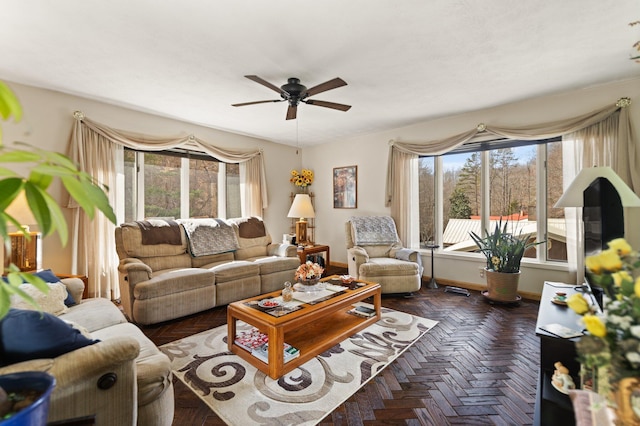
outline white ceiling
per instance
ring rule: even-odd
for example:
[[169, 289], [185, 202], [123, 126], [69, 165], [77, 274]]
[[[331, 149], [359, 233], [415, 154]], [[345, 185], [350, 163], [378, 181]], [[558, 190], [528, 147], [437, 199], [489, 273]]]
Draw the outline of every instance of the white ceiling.
[[[640, 18], [639, 0], [401, 0], [272, 0], [268, 1], [250, 0], [7, 0], [0, 7], [0, 75], [2, 79], [68, 93], [207, 126], [287, 144], [304, 146], [403, 126], [437, 117], [451, 115], [560, 91], [579, 88], [640, 75], [640, 65], [629, 59], [634, 52], [632, 46], [640, 37], [640, 27], [627, 25]], [[352, 105], [348, 113], [301, 103], [297, 120], [285, 121], [286, 102], [234, 107], [230, 104], [278, 98], [278, 94], [242, 76], [255, 74], [279, 87], [290, 77], [298, 77], [308, 88], [338, 76], [349, 84], [310, 98]]]

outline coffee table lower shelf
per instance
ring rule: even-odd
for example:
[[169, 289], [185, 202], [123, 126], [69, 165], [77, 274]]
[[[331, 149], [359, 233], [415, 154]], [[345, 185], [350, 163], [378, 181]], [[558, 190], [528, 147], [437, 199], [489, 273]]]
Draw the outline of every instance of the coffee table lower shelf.
[[[327, 301], [282, 317], [278, 318], [253, 310], [246, 309], [241, 302], [235, 302], [229, 305], [227, 312], [228, 320], [228, 336], [236, 336], [236, 321], [241, 320], [257, 328], [269, 337], [270, 347], [282, 347], [285, 342], [299, 349], [300, 355], [285, 364], [282, 351], [269, 352], [269, 363], [265, 363], [243, 348], [235, 344], [233, 338], [228, 338], [228, 346], [230, 350], [272, 378], [276, 379], [289, 372], [361, 330], [380, 320], [381, 295], [379, 284], [370, 283], [365, 290], [341, 299]], [[347, 313], [354, 304], [373, 296], [376, 314], [368, 319]], [[280, 292], [273, 292], [272, 296], [277, 296]]]

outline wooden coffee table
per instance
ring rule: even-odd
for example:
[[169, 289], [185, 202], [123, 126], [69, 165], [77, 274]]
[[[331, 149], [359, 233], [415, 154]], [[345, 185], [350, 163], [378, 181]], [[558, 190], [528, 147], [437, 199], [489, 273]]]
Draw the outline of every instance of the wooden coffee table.
[[[256, 308], [256, 301], [280, 296], [281, 290], [231, 303], [227, 307], [228, 341], [228, 349], [236, 354], [272, 378], [276, 379], [361, 330], [378, 321], [381, 315], [381, 289], [379, 283], [357, 281], [359, 287], [352, 289], [348, 288], [327, 300], [302, 304], [298, 310], [279, 317], [273, 316]], [[285, 342], [299, 349], [300, 356], [284, 364], [283, 350], [269, 350], [267, 364], [234, 342], [236, 334], [236, 323], [239, 319], [267, 334], [270, 348], [282, 348]], [[358, 302], [360, 302], [372, 296], [376, 315], [366, 318], [346, 313]], [[321, 280], [326, 282], [338, 277], [332, 276]]]

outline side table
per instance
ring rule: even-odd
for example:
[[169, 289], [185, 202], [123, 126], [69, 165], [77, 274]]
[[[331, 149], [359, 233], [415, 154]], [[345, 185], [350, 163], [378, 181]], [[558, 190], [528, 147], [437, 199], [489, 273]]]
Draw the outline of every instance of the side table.
[[434, 250], [440, 247], [439, 245], [435, 244], [427, 244], [426, 247], [427, 248], [431, 250], [431, 279], [427, 286], [432, 289], [437, 289], [438, 285], [435, 279], [434, 266]]
[[304, 246], [298, 247], [297, 253], [300, 259], [300, 263], [305, 263], [307, 255], [312, 254], [326, 252], [325, 263], [325, 270], [330, 264], [330, 247], [327, 245], [314, 245], [312, 246]]

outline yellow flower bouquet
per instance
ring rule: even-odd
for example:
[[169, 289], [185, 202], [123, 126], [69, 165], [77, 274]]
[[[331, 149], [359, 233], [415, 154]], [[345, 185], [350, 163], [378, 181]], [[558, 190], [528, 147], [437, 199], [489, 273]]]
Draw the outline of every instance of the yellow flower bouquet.
[[586, 368], [608, 367], [611, 381], [616, 382], [625, 377], [640, 377], [640, 276], [637, 276], [636, 270], [640, 265], [640, 257], [622, 237], [608, 242], [608, 248], [600, 253], [586, 258], [587, 278], [591, 285], [601, 287], [606, 295], [602, 312], [596, 312], [581, 293], [574, 294], [567, 301], [568, 306], [581, 316], [588, 334], [580, 339], [576, 346], [581, 361]]
[[291, 173], [290, 182], [294, 184], [295, 186], [304, 188], [311, 185], [313, 182], [314, 176], [313, 171], [307, 169], [303, 169], [299, 172], [296, 170], [292, 170]]

